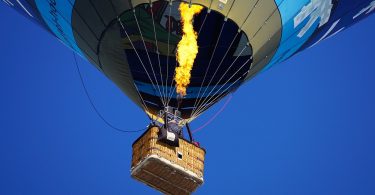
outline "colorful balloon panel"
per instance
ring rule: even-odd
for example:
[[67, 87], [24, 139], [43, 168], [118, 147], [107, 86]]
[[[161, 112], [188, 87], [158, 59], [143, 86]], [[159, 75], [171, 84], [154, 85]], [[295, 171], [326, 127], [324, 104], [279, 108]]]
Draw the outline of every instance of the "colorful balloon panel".
[[140, 107], [155, 115], [167, 105], [178, 107], [184, 119], [193, 119], [257, 74], [330, 37], [342, 31], [373, 13], [375, 9], [375, 0], [308, 0], [199, 0], [185, 1], [204, 6], [204, 10], [194, 18], [194, 28], [198, 34], [199, 53], [196, 58], [192, 72], [191, 82], [183, 99], [178, 98], [174, 84], [174, 71], [177, 65], [176, 58], [176, 47], [182, 36], [179, 9], [180, 1], [110, 0], [2, 0], [4, 4], [15, 9], [26, 17], [41, 25], [59, 39], [64, 44], [89, 61], [111, 80]]

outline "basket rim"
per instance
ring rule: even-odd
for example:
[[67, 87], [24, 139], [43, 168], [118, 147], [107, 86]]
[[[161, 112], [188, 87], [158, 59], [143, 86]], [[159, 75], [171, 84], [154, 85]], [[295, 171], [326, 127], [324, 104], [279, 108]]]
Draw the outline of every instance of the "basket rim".
[[[152, 124], [150, 124], [144, 132], [132, 143], [132, 147], [134, 147], [135, 144], [152, 128], [157, 127], [155, 128], [160, 128], [159, 126]], [[197, 146], [193, 144], [189, 141], [184, 138], [178, 138], [181, 139], [197, 147], [198, 148], [202, 149], [204, 152], [205, 155], [206, 153], [206, 152], [205, 148], [201, 147], [202, 146]]]
[[183, 172], [187, 174], [191, 177], [201, 182], [202, 183], [198, 185], [202, 185], [204, 183], [204, 179], [203, 176], [199, 176], [195, 173], [189, 170], [185, 170], [184, 168], [177, 164], [175, 164], [166, 159], [160, 157], [154, 154], [148, 156], [140, 162], [132, 167], [130, 171], [132, 176], [133, 175], [136, 174], [142, 166], [150, 160], [157, 160], [163, 163], [173, 167], [178, 170]]

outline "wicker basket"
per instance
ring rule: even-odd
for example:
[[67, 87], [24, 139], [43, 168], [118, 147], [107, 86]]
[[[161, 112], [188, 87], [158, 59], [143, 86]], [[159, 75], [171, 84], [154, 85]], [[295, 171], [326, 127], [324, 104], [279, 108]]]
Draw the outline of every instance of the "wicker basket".
[[192, 144], [184, 139], [179, 139], [179, 147], [173, 147], [158, 141], [158, 135], [159, 127], [149, 127], [149, 129], [139, 138], [133, 143], [133, 152], [131, 170], [132, 177], [166, 194], [190, 194], [196, 190], [199, 186], [203, 184], [203, 174], [205, 150]]

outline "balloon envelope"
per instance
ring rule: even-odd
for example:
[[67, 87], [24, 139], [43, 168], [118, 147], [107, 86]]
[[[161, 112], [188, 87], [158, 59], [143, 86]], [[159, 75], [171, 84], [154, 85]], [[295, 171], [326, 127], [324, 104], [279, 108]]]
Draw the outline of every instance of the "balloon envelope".
[[198, 0], [186, 1], [204, 6], [204, 10], [194, 18], [194, 28], [198, 35], [199, 52], [193, 66], [191, 81], [184, 98], [179, 98], [175, 91], [174, 72], [177, 65], [176, 58], [176, 47], [182, 36], [179, 9], [180, 1], [108, 0], [5, 0], [1, 2], [15, 9], [47, 30], [67, 46], [89, 61], [118, 86], [133, 101], [151, 115], [155, 115], [167, 105], [179, 108], [183, 118], [192, 120], [221, 99], [257, 74], [326, 39], [338, 33], [373, 13], [375, 8], [375, 0], [367, 0], [258, 0]]

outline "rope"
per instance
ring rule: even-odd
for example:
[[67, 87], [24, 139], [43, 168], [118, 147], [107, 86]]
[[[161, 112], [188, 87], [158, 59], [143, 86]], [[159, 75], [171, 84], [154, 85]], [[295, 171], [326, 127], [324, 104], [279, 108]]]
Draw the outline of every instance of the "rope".
[[[169, 87], [168, 83], [169, 69], [169, 62], [170, 46], [170, 36], [171, 32], [170, 32], [171, 27], [170, 22], [171, 24], [170, 20], [172, 4], [172, 2], [173, 1], [169, 0], [169, 5], [168, 3], [169, 8], [168, 23], [168, 40], [167, 49], [168, 47], [167, 54], [167, 74], [165, 82], [166, 84], [167, 105], [169, 105], [170, 99], [169, 97], [170, 91], [168, 91], [168, 85]], [[173, 84], [173, 81], [174, 75], [171, 82], [171, 88]]]
[[[233, 93], [230, 91], [226, 91], [226, 92], [219, 95], [214, 98], [208, 103], [203, 105], [200, 109], [201, 110], [197, 110], [193, 116], [192, 117], [192, 118], [196, 118], [201, 115], [201, 114], [223, 98], [230, 93]], [[239, 81], [240, 81], [241, 78], [238, 78], [238, 79], [228, 87], [224, 90], [224, 91], [229, 89], [230, 88]]]
[[[237, 33], [236, 34], [231, 42], [231, 43], [224, 55], [221, 61], [215, 70], [215, 71], [208, 84], [207, 85], [207, 86], [211, 86], [210, 85], [215, 77], [218, 71], [230, 50], [234, 42], [239, 34], [239, 32]], [[202, 102], [200, 101], [202, 100], [200, 99], [196, 105], [194, 105], [195, 108], [196, 109], [198, 108], [196, 107], [195, 106], [197, 106]], [[202, 98], [205, 93], [206, 93], [207, 89], [206, 87], [204, 91], [201, 96], [201, 97]], [[198, 93], [197, 99], [199, 99], [199, 95]], [[193, 109], [193, 111], [192, 114], [194, 111]]]
[[237, 79], [236, 80], [236, 81], [226, 88], [227, 89], [223, 90], [227, 92], [221, 94], [217, 96], [209, 102], [202, 107], [201, 108], [201, 109], [196, 112], [193, 116], [193, 118], [194, 118], [200, 115], [206, 110], [217, 102], [224, 97], [230, 93], [233, 93], [230, 91], [226, 91], [229, 89], [235, 84], [239, 81], [240, 81], [243, 76], [247, 74], [244, 74], [244, 75]]
[[[205, 104], [210, 103], [213, 101], [210, 102], [210, 100], [216, 96], [221, 90], [235, 75], [249, 62], [251, 58], [249, 59], [244, 63], [243, 64], [227, 81], [211, 96], [208, 98], [206, 99], [208, 100], [203, 101], [199, 109], [197, 110], [201, 110], [202, 106], [204, 109]], [[234, 82], [227, 87], [224, 91], [225, 91], [229, 89], [243, 77], [247, 74], [250, 70], [246, 72], [241, 76], [234, 81], [236, 82]], [[216, 88], [216, 85], [215, 86]]]
[[80, 81], [84, 90], [85, 94], [88, 99], [91, 106], [100, 119], [108, 126], [113, 129], [120, 132], [129, 133], [134, 133], [143, 131], [147, 129], [147, 128], [140, 129], [131, 131], [129, 130], [125, 130], [118, 128], [114, 126], [108, 121], [104, 118], [104, 117], [99, 111], [95, 105], [89, 93], [85, 83], [80, 69], [77, 61], [75, 53], [73, 51], [74, 60], [76, 68], [77, 71], [80, 79]]
[[[172, 98], [174, 93], [175, 93], [176, 86], [175, 84], [172, 90], [171, 90], [168, 96], [169, 97], [168, 100], [167, 104], [169, 105], [170, 101]], [[176, 73], [176, 69], [174, 70], [173, 79], [174, 79]], [[172, 80], [170, 88], [171, 87], [172, 89], [173, 81], [175, 80]], [[175, 67], [179, 66], [177, 65], [177, 61], [176, 59], [175, 66]]]
[[145, 43], [144, 39], [139, 23], [136, 15], [136, 11], [134, 7], [133, 10], [133, 14], [135, 18], [136, 23], [138, 28], [139, 33], [140, 33], [143, 44], [144, 47], [146, 52], [151, 69], [156, 83], [157, 88], [158, 88], [159, 93], [161, 97], [159, 97], [163, 105], [165, 106], [165, 103], [162, 97], [163, 97], [163, 96], [160, 89], [158, 81], [156, 77], [155, 71], [154, 70], [153, 65], [151, 61], [147, 47]]
[[[226, 23], [225, 19], [224, 21], [220, 31], [219, 36], [217, 40], [215, 45], [214, 50], [210, 58], [209, 64], [205, 72], [205, 74], [203, 80], [199, 89], [197, 97], [194, 103], [194, 104], [193, 108], [194, 106], [196, 109], [197, 101], [198, 101], [201, 90], [203, 87], [204, 82], [206, 78], [208, 71], [210, 68], [211, 63], [214, 56], [219, 42], [224, 28]], [[193, 109], [193, 111], [192, 114], [194, 111]], [[200, 100], [199, 101], [200, 103]]]
[[[198, 100], [199, 99], [199, 101], [194, 103], [194, 107], [195, 107], [192, 113], [191, 112], [191, 116], [193, 116], [195, 112], [201, 108], [198, 107], [203, 106], [204, 106], [204, 103], [208, 101], [205, 100], [204, 99], [202, 104], [201, 102], [203, 98], [200, 99], [199, 98], [199, 97], [200, 91], [199, 91], [197, 99]], [[240, 28], [241, 29], [248, 19], [260, 0], [257, 0], [256, 2], [247, 16], [245, 20], [242, 24]], [[267, 18], [264, 23], [265, 25], [267, 22], [275, 12], [277, 9], [277, 8], [273, 10], [273, 11]], [[262, 29], [264, 25], [262, 25], [256, 32], [253, 37], [257, 36], [258, 32]], [[227, 54], [228, 50], [220, 62], [219, 66], [221, 66], [221, 64], [225, 58]], [[207, 89], [208, 88], [206, 88], [201, 97], [204, 95]], [[215, 86], [210, 92], [209, 94], [217, 87]], [[280, 3], [280, 6], [283, 2], [284, 4], [284, 0]], [[237, 33], [235, 37], [236, 38], [239, 33]], [[218, 68], [217, 68], [214, 75], [215, 75]], [[211, 82], [213, 78], [211, 78], [210, 85], [211, 83]], [[250, 68], [251, 69], [253, 65], [253, 63]], [[203, 84], [203, 82], [201, 87], [202, 89]], [[231, 44], [232, 46], [233, 42], [233, 40]], [[241, 54], [243, 51], [242, 49]], [[232, 63], [231, 67], [233, 65]], [[220, 82], [219, 80], [218, 84]], [[236, 59], [235, 62], [237, 59], [236, 57]], [[220, 79], [221, 80], [223, 77]], [[209, 65], [210, 67], [210, 64]]]
[[[247, 20], [248, 19], [255, 8], [260, 0], [257, 0], [256, 2], [249, 13], [239, 29], [239, 32], [236, 34], [229, 47], [221, 61], [214, 74], [215, 77], [217, 71], [221, 65], [223, 61], [227, 55], [229, 51], [229, 50], [234, 42], [236, 38], [240, 32], [240, 28], [241, 30], [243, 26], [246, 22]], [[198, 106], [201, 100], [199, 100], [198, 103], [195, 100], [193, 112], [190, 114], [193, 114], [197, 108], [197, 104]], [[198, 93], [197, 99], [199, 99], [200, 92], [203, 85], [203, 82], [201, 86], [201, 87]], [[211, 83], [213, 78], [212, 77], [208, 85], [207, 85], [208, 87]], [[206, 90], [202, 93], [204, 94], [206, 91]], [[230, 10], [229, 10], [227, 15], [228, 15]], [[232, 6], [234, 4], [233, 2]], [[205, 21], [206, 19], [206, 18], [204, 19]], [[205, 16], [207, 17], [207, 15]], [[200, 31], [199, 32], [200, 34]], [[206, 78], [206, 75], [205, 76]], [[204, 79], [205, 81], [205, 78]], [[203, 98], [203, 95], [202, 96]]]
[[208, 15], [211, 11], [211, 8], [213, 0], [211, 0], [210, 5], [207, 11], [203, 22], [200, 28], [198, 34], [198, 38], [199, 36], [201, 31], [206, 21]]
[[239, 81], [240, 81], [242, 77], [246, 75], [248, 73], [246, 73], [240, 77], [241, 78], [235, 79], [237, 80], [224, 90], [225, 91], [227, 92], [221, 94], [217, 96], [207, 104], [206, 104], [198, 111], [194, 114], [193, 118], [198, 117], [200, 115], [206, 110], [217, 102], [230, 93], [232, 93], [232, 91], [226, 91], [229, 89], [235, 84]]
[[[236, 61], [237, 61], [239, 57], [245, 49], [248, 46], [245, 46], [242, 50], [241, 52], [232, 63], [226, 71], [216, 83], [212, 89], [210, 91], [206, 97], [209, 98], [209, 97], [214, 90], [228, 72], [232, 67]], [[220, 89], [215, 92], [214, 95], [219, 92], [221, 88], [227, 84], [240, 70], [244, 67], [249, 60], [247, 60], [232, 76], [222, 85]], [[210, 100], [203, 100], [203, 97], [202, 99], [203, 101], [197, 104], [196, 110], [198, 110], [200, 106], [204, 105], [206, 101], [207, 102]], [[207, 90], [207, 89], [206, 87], [205, 91], [202, 96], [202, 98], [204, 94]]]
[[[199, 95], [204, 82], [206, 77], [207, 72], [211, 64], [211, 63], [216, 51], [217, 45], [218, 44], [221, 37], [221, 35], [228, 17], [229, 14], [232, 8], [235, 3], [235, 0], [234, 0], [231, 5], [231, 6], [228, 11], [226, 15], [224, 21], [224, 25], [223, 23], [222, 28], [219, 35], [218, 41], [216, 43], [215, 48], [210, 60], [208, 68], [206, 71], [204, 78], [197, 96], [196, 100], [198, 100], [198, 98], [200, 103], [201, 99], [200, 98], [199, 100]], [[228, 48], [225, 55], [223, 59], [223, 61], [225, 57], [229, 51], [231, 47], [231, 46], [239, 33], [239, 31], [234, 38], [232, 42]], [[215, 75], [217, 71], [221, 65], [221, 62], [220, 64], [217, 68], [214, 74]], [[195, 100], [194, 106], [195, 108], [194, 108], [192, 114], [196, 108], [196, 102]], [[209, 86], [214, 76], [213, 77], [211, 77], [209, 84], [206, 86]], [[203, 98], [203, 94], [206, 92], [207, 88], [205, 88], [205, 90], [202, 95]], [[212, 4], [212, 0], [211, 3], [210, 8]], [[201, 30], [200, 28], [199, 32], [199, 34]], [[204, 22], [206, 19], [205, 17]], [[207, 15], [206, 16], [207, 18]]]
[[[114, 12], [117, 16], [117, 19], [125, 33], [131, 45], [137, 56], [149, 79], [153, 87], [154, 91], [156, 91], [155, 86], [148, 72], [143, 63], [143, 62], [134, 46], [134, 45], [129, 35], [125, 29], [125, 28], [118, 14], [112, 1], [113, 0], [109, 0], [109, 1]], [[143, 98], [140, 93], [138, 88], [135, 83], [133, 83], [135, 87], [140, 98], [141, 99], [144, 106], [144, 110], [147, 111], [148, 111], [148, 108]], [[149, 115], [145, 114], [151, 119], [152, 120]]]
[[245, 24], [247, 20], [253, 12], [260, 0], [257, 0], [253, 7], [252, 8], [244, 21], [240, 27], [241, 30], [244, 24]]
[[[154, 37], [157, 50], [158, 62], [159, 71], [161, 82], [161, 84], [164, 88], [164, 82], [162, 73], [161, 69], [160, 56], [158, 44], [156, 32], [155, 25], [153, 9], [152, 5], [153, 5], [151, 0], [149, 1], [151, 13], [152, 19], [153, 29], [154, 33]], [[165, 90], [163, 87], [163, 92], [162, 96], [164, 104], [165, 104], [166, 100], [166, 97]]]
[[[167, 96], [167, 104], [168, 106], [172, 98], [176, 88], [176, 84], [171, 91], [170, 89], [170, 91]], [[171, 7], [173, 2], [174, 1], [170, 0], [170, 5], [169, 3], [170, 8], [169, 13], [169, 25], [168, 23], [169, 27], [168, 27], [170, 30], [170, 23]], [[174, 79], [176, 72], [176, 68], [174, 68], [174, 71], [172, 79], [170, 86], [170, 88], [172, 88], [174, 80]], [[169, 50], [170, 32], [169, 31], [168, 42], [168, 52]], [[178, 66], [177, 62], [177, 58], [175, 62], [175, 67], [177, 67]], [[169, 62], [168, 60], [168, 64], [169, 66]]]
[[214, 114], [216, 115], [214, 115], [204, 124], [198, 128], [192, 131], [192, 133], [195, 133], [200, 131], [214, 121], [217, 117], [218, 116], [223, 112], [233, 97], [232, 93], [228, 98], [224, 104], [220, 109], [219, 111]]
[[[204, 78], [198, 93], [197, 99], [195, 100], [193, 112], [192, 111], [191, 116], [202, 111], [202, 107], [203, 108], [211, 104], [210, 100], [213, 98], [216, 100], [214, 97], [220, 90], [216, 91], [212, 97], [206, 100], [202, 99], [199, 99], [199, 97], [204, 95], [208, 88], [201, 94], [203, 86], [213, 58], [215, 55], [217, 47], [223, 31], [225, 25], [225, 21], [224, 21], [217, 41], [213, 52], [211, 56], [209, 65], [206, 70]], [[168, 86], [167, 77], [166, 79], [165, 88], [162, 93], [160, 89], [158, 83], [157, 85], [159, 92], [162, 97], [160, 99], [165, 106], [165, 103], [169, 104], [170, 101], [173, 95], [173, 90], [170, 91], [170, 95], [163, 97], [168, 93], [164, 91], [167, 90], [168, 92], [167, 86]], [[154, 74], [152, 63], [148, 54], [147, 48], [145, 45], [145, 43], [136, 14], [134, 9], [133, 11], [138, 28], [142, 38], [143, 44], [146, 50], [148, 59], [150, 63], [152, 70]], [[153, 14], [152, 5], [151, 1], [150, 1], [153, 26], [154, 28], [154, 35], [156, 46], [158, 47], [156, 34]], [[227, 55], [229, 50], [232, 47], [229, 47], [219, 65], [216, 69], [214, 75], [215, 76], [220, 66], [222, 65], [223, 61]], [[257, 1], [243, 23], [240, 28], [243, 26], [246, 21], [250, 16], [254, 9], [258, 5], [259, 0]], [[205, 23], [208, 13], [207, 13], [202, 24], [199, 30], [199, 34], [202, 28]], [[263, 28], [263, 24], [256, 32], [253, 37], [257, 36], [259, 31]], [[161, 72], [159, 51], [157, 51], [159, 62], [159, 71]], [[219, 81], [220, 82], [228, 72], [228, 69]], [[268, 21], [275, 11], [266, 19], [265, 23]], [[231, 44], [232, 45], [239, 33], [237, 33], [233, 40]], [[210, 95], [216, 89], [216, 85], [210, 92]], [[123, 29], [125, 29], [120, 19], [119, 20]], [[163, 78], [161, 73], [160, 73], [161, 78], [163, 84]], [[158, 82], [156, 78], [155, 73], [154, 75], [155, 81]], [[210, 78], [210, 85], [213, 79], [214, 78]], [[151, 83], [153, 81], [148, 74]], [[168, 44], [169, 42], [170, 31], [168, 37]], [[168, 58], [167, 66], [169, 66], [169, 60]], [[172, 79], [171, 86], [174, 84]], [[224, 87], [223, 84], [220, 89]], [[168, 51], [169, 49], [169, 43], [168, 45]], [[230, 69], [234, 63], [232, 63]], [[133, 49], [136, 50], [134, 47], [133, 45]], [[137, 57], [140, 58], [139, 54]], [[129, 39], [131, 38], [127, 35]], [[244, 51], [242, 49], [241, 53]], [[234, 60], [236, 61], [238, 57]], [[236, 80], [233, 84], [237, 82]], [[210, 103], [206, 105], [205, 103]], [[172, 3], [170, 0], [170, 4]], [[230, 11], [229, 9], [228, 15]], [[147, 70], [145, 69], [147, 74]], [[153, 87], [155, 87], [153, 83]], [[170, 8], [171, 12], [171, 5]], [[170, 29], [170, 23], [169, 26]], [[168, 72], [168, 67], [167, 70]]]
[[[210, 100], [219, 93], [222, 88], [239, 72], [250, 60], [251, 58], [249, 59], [244, 63], [243, 64], [227, 81], [210, 97], [208, 96], [210, 95], [212, 91], [216, 88], [217, 85], [212, 89], [207, 97], [209, 97], [207, 100], [203, 101], [199, 108], [196, 110], [200, 110], [205, 107], [204, 106], [205, 104], [210, 103]], [[225, 91], [227, 90], [236, 83], [245, 75], [250, 71], [248, 71], [246, 72], [228, 87], [223, 91]]]
[[[131, 40], [129, 35], [125, 29], [124, 25], [123, 24], [120, 19], [119, 17], [118, 20], [128, 39], [130, 43], [138, 58], [141, 63], [141, 64], [147, 75], [155, 91], [156, 91], [155, 86], [147, 70], [144, 65], [142, 60], [139, 55], [132, 41], [133, 40]], [[138, 93], [139, 93], [138, 87], [137, 89]], [[141, 95], [140, 97], [142, 98]]]

